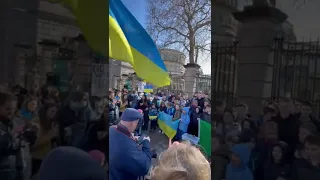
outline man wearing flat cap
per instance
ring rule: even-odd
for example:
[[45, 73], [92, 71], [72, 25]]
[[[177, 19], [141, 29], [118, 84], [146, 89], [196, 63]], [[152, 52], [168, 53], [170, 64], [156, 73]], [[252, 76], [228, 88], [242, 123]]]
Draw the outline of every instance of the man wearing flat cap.
[[152, 153], [150, 147], [150, 137], [145, 137], [142, 142], [140, 147], [137, 143], [135, 138], [132, 134], [135, 130], [138, 124], [140, 118], [142, 118], [142, 114], [137, 110], [133, 108], [127, 108], [121, 115], [121, 120], [117, 126], [110, 127], [109, 132], [109, 180], [137, 180], [138, 177], [145, 176], [148, 172], [151, 165]]

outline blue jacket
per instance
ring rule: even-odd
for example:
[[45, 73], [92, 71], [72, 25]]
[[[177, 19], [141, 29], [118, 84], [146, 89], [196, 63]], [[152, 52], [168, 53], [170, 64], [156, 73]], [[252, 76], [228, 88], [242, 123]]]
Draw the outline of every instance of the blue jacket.
[[[188, 107], [184, 107], [183, 110], [182, 116], [181, 114], [181, 120], [179, 124], [179, 129], [184, 132], [187, 132], [189, 123], [190, 123], [190, 117], [189, 112], [190, 108]], [[184, 113], [185, 110], [186, 113]]]
[[149, 111], [149, 116], [158, 116], [158, 112], [157, 108], [151, 108]]
[[150, 148], [150, 142], [145, 140], [142, 144], [142, 148], [139, 147], [135, 141], [126, 135], [119, 131], [114, 127], [110, 127], [109, 132], [109, 144], [111, 145], [109, 149], [109, 180], [137, 180], [137, 178], [141, 176], [145, 176], [148, 172], [151, 165], [151, 160], [152, 156]]
[[31, 112], [25, 108], [22, 108], [20, 111], [20, 113], [21, 117], [27, 120], [32, 120], [34, 116], [34, 113]]
[[168, 108], [167, 107], [167, 112], [166, 113], [172, 116], [174, 116], [175, 112], [175, 109], [172, 107]]
[[236, 154], [240, 159], [241, 160], [241, 164], [239, 165], [233, 165], [230, 163], [228, 164], [226, 174], [226, 180], [253, 180], [253, 175], [251, 171], [248, 167], [247, 165], [249, 162], [251, 154], [251, 152], [247, 144], [236, 144], [232, 149], [232, 153]]

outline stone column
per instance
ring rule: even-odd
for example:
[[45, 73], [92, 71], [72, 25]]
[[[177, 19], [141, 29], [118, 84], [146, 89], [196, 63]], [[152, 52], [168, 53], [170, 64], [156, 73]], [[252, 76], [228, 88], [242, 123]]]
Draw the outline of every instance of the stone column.
[[185, 67], [185, 72], [184, 76], [185, 80], [185, 93], [187, 93], [189, 97], [192, 97], [193, 95], [196, 91], [196, 80], [199, 73], [200, 66], [197, 64], [193, 64], [189, 63], [183, 67]]
[[[13, 81], [9, 82], [13, 84], [11, 85], [17, 85], [17, 84], [23, 87], [25, 87], [27, 71], [27, 66], [26, 61], [34, 60], [30, 58], [32, 54], [32, 46], [24, 44], [15, 44], [14, 47], [14, 53], [15, 55], [14, 60], [11, 64], [15, 66], [13, 67], [11, 67], [14, 73], [11, 73], [12, 78], [10, 78]], [[10, 73], [9, 76], [10, 77]]]
[[[94, 63], [97, 61], [93, 55], [93, 54], [92, 50], [85, 40], [83, 35], [81, 34], [74, 38], [70, 41], [72, 45], [67, 48], [72, 49], [73, 49], [75, 53], [73, 58], [74, 60], [72, 64], [72, 68], [69, 70], [70, 74], [70, 78], [74, 78], [74, 83], [80, 85], [81, 89], [87, 92], [91, 92], [92, 80], [92, 63]], [[101, 59], [99, 62], [102, 61]]]
[[276, 28], [287, 19], [287, 15], [275, 8], [266, 6], [258, 7], [249, 6], [245, 8], [243, 12], [238, 12], [234, 13], [234, 17], [240, 22], [242, 23], [239, 28], [238, 31], [239, 44], [237, 54], [238, 65], [237, 82], [237, 93], [238, 102], [249, 104], [251, 114], [257, 114], [261, 113], [263, 99], [270, 99], [271, 93], [273, 65], [272, 52], [272, 47], [276, 33]]

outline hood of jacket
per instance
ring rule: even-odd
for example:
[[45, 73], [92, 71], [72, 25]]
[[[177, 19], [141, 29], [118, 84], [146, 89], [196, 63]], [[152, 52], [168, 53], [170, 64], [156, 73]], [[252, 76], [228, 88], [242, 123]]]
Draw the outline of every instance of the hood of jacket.
[[249, 162], [251, 154], [251, 152], [247, 144], [237, 144], [234, 146], [233, 147], [231, 151], [239, 157], [241, 161], [241, 164], [247, 166], [247, 165]]

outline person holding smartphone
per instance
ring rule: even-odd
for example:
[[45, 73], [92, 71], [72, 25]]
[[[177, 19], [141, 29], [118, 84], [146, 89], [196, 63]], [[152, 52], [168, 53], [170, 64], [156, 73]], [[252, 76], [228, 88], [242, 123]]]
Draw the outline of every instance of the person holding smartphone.
[[115, 126], [110, 127], [109, 132], [109, 146], [110, 144], [109, 153], [109, 179], [112, 180], [135, 179], [138, 179], [138, 177], [145, 176], [149, 171], [150, 165], [151, 167], [152, 152], [150, 148], [150, 137], [144, 136], [138, 146], [137, 144], [137, 140], [132, 134], [136, 129], [138, 125], [139, 121], [143, 116], [138, 110], [131, 108], [127, 108], [122, 114], [120, 122]]

